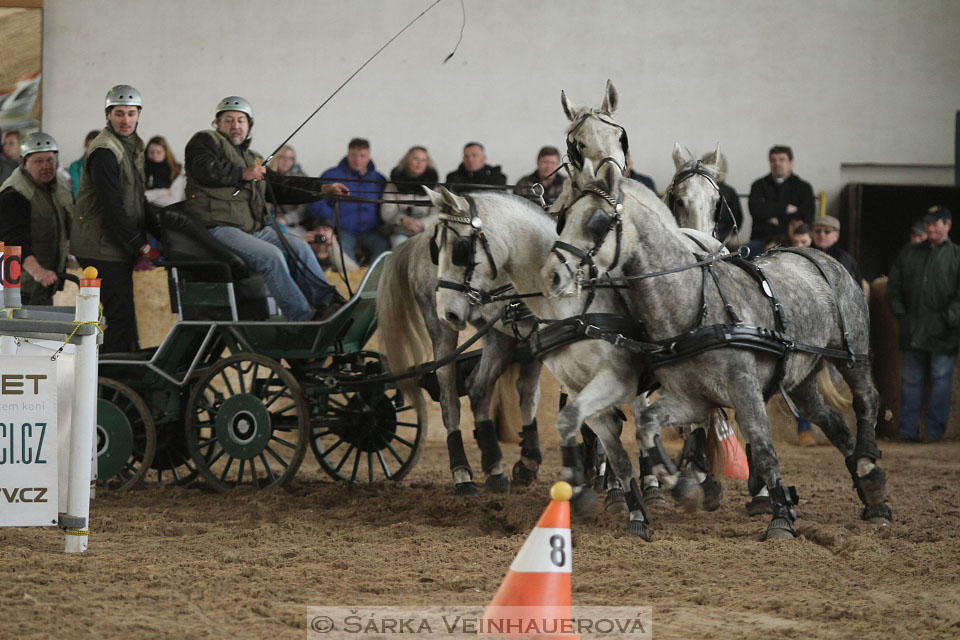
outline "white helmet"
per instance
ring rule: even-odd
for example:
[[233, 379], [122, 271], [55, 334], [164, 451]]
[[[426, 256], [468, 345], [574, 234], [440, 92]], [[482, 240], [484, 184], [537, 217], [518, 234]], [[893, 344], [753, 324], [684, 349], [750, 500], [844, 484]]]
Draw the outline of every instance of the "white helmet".
[[21, 157], [25, 158], [31, 154], [41, 152], [51, 152], [58, 153], [59, 149], [54, 138], [48, 134], [41, 132], [34, 132], [29, 134], [21, 141], [20, 148]]
[[107, 92], [105, 100], [105, 108], [109, 108], [113, 106], [136, 106], [142, 108], [142, 99], [140, 94], [134, 87], [127, 85], [116, 85]]
[[215, 117], [219, 117], [222, 112], [229, 111], [238, 111], [246, 114], [251, 121], [253, 120], [253, 111], [249, 102], [245, 99], [239, 96], [228, 96], [220, 101], [217, 106]]

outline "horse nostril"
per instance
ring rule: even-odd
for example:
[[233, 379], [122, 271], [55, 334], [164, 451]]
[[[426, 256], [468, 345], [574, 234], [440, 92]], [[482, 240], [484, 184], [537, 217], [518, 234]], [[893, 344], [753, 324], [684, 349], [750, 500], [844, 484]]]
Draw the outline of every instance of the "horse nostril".
[[454, 312], [448, 311], [446, 314], [446, 318], [448, 322], [455, 325], [461, 323], [460, 317]]
[[555, 271], [553, 274], [551, 282], [552, 282], [552, 287], [555, 289], [559, 288], [560, 284], [560, 277], [559, 273]]

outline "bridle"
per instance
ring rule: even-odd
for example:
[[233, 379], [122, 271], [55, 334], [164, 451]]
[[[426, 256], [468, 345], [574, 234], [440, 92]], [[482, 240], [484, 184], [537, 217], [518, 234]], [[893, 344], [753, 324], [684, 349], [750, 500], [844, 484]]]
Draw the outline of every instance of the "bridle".
[[[498, 270], [491, 253], [488, 240], [482, 229], [482, 221], [478, 215], [474, 198], [468, 195], [465, 198], [469, 205], [470, 217], [449, 213], [441, 212], [439, 222], [430, 241], [430, 256], [434, 265], [439, 265], [440, 244], [446, 241], [446, 231], [450, 231], [454, 236], [451, 252], [451, 261], [453, 265], [465, 268], [463, 283], [439, 280], [436, 289], [451, 289], [465, 294], [472, 306], [481, 306], [490, 295], [471, 286], [471, 281], [478, 262], [476, 258], [478, 245], [482, 247], [492, 271], [492, 278], [497, 279]], [[469, 235], [462, 235], [452, 225], [466, 225], [470, 231]]]
[[[703, 167], [703, 160], [697, 160], [694, 166], [677, 173], [666, 190], [666, 203], [676, 219], [678, 202], [675, 192], [677, 187], [684, 182], [694, 176], [700, 176], [706, 179], [717, 193], [718, 197], [713, 214], [714, 226], [711, 234], [715, 237], [721, 219], [725, 211], [730, 217], [733, 222], [733, 229], [732, 233], [736, 233], [736, 221], [715, 177]], [[725, 246], [727, 238], [721, 239]]]
[[[578, 121], [568, 133], [566, 139], [567, 156], [576, 169], [582, 171], [584, 159], [578, 142], [574, 139], [574, 135], [590, 117], [594, 117], [606, 124], [621, 130], [621, 135], [619, 141], [623, 152], [625, 161], [628, 156], [629, 144], [626, 129], [609, 118], [613, 116], [608, 112], [602, 111], [600, 112], [588, 112], [581, 115]], [[602, 159], [595, 169], [596, 173], [606, 162], [612, 162], [619, 168], [622, 174], [625, 167], [621, 166], [614, 158], [609, 156]]]
[[[574, 279], [579, 289], [585, 281], [591, 281], [597, 279], [598, 271], [593, 259], [600, 250], [610, 233], [611, 229], [616, 229], [615, 243], [616, 242], [614, 259], [608, 271], [614, 269], [619, 262], [621, 250], [622, 234], [623, 191], [619, 190], [617, 200], [599, 186], [588, 186], [583, 188], [581, 194], [559, 213], [556, 232], [561, 235], [566, 222], [567, 210], [583, 197], [592, 194], [602, 199], [613, 207], [614, 212], [612, 216], [601, 207], [597, 208], [587, 222], [586, 229], [595, 240], [593, 247], [586, 251], [560, 240], [555, 241], [551, 251]], [[561, 251], [563, 250], [581, 259], [575, 273]]]

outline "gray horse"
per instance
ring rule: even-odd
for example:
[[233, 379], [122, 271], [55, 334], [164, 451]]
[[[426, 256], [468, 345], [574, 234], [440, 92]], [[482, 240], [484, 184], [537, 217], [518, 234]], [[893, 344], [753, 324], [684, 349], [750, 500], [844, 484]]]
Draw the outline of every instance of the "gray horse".
[[[834, 259], [818, 251], [776, 252], [742, 265], [731, 259], [699, 260], [682, 241], [677, 228], [624, 196], [624, 181], [617, 168], [607, 164], [591, 180], [592, 164], [586, 161], [579, 185], [582, 194], [569, 206], [561, 239], [572, 251], [558, 247], [541, 272], [548, 293], [559, 297], [582, 285], [569, 262], [593, 263], [601, 274], [617, 268], [629, 279], [631, 313], [644, 324], [648, 337], [636, 347], [652, 362], [663, 391], [657, 400], [639, 414], [638, 429], [643, 448], [655, 461], [655, 473], [668, 488], [678, 481], [677, 472], [660, 444], [659, 431], [663, 425], [703, 422], [716, 407], [732, 407], [751, 447], [756, 476], [770, 492], [773, 517], [766, 530], [766, 538], [794, 538], [796, 491], [782, 483], [765, 410], [765, 398], [780, 387], [807, 417], [818, 424], [841, 452], [864, 507], [861, 518], [880, 524], [888, 523], [892, 516], [886, 502], [886, 473], [876, 464], [880, 456], [875, 437], [878, 397], [870, 372], [868, 309], [859, 286]], [[857, 420], [856, 442], [840, 416], [825, 403], [817, 387], [816, 376], [827, 359], [835, 361], [852, 392]], [[706, 336], [700, 329], [724, 336], [717, 341], [692, 343], [687, 336]], [[669, 359], [688, 348], [690, 357]]]
[[[434, 228], [429, 228], [400, 245], [386, 262], [377, 295], [377, 312], [379, 344], [393, 374], [401, 374], [432, 357], [438, 359], [454, 351], [458, 341], [458, 332], [438, 319], [434, 294], [437, 287], [436, 267], [431, 263], [429, 245]], [[485, 486], [488, 491], [502, 493], [509, 492], [510, 482], [503, 470], [502, 456], [490, 410], [491, 401], [497, 379], [513, 364], [517, 340], [499, 330], [492, 330], [484, 337], [481, 359], [466, 383], [476, 427], [474, 434], [481, 449], [481, 467], [487, 475]], [[526, 486], [536, 479], [542, 458], [536, 422], [541, 364], [534, 362], [519, 365], [517, 383], [522, 421], [520, 458], [513, 467], [513, 482]], [[456, 496], [477, 496], [472, 470], [465, 454], [460, 426], [460, 410], [456, 365], [452, 363], [437, 370], [442, 418], [447, 434], [447, 444]], [[399, 383], [406, 397], [413, 397], [419, 412], [423, 409], [422, 393], [409, 378]], [[496, 314], [495, 305], [485, 305], [480, 309], [475, 309], [470, 321], [479, 322]], [[510, 284], [504, 276], [498, 284]]]

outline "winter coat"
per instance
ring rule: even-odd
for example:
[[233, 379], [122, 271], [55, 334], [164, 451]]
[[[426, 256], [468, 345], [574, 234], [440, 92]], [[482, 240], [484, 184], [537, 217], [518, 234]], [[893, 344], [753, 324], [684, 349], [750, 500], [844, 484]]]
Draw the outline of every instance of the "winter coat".
[[[350, 189], [351, 195], [372, 199], [379, 199], [383, 192], [386, 178], [377, 171], [372, 160], [368, 163], [366, 171], [362, 174], [350, 168], [345, 156], [337, 166], [326, 170], [321, 177], [327, 182], [340, 182]], [[378, 205], [374, 203], [339, 201], [339, 231], [355, 235], [363, 235], [377, 231], [381, 223]], [[334, 199], [324, 199], [309, 205], [308, 210], [315, 219], [334, 220]]]

